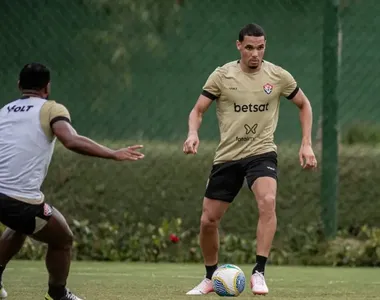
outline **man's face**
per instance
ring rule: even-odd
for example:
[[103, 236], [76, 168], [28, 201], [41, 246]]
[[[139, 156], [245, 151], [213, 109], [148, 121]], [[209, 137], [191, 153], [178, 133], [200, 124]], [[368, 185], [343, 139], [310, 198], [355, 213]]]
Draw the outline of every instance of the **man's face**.
[[259, 37], [251, 36], [245, 36], [243, 42], [237, 41], [237, 47], [240, 52], [241, 56], [241, 62], [246, 66], [251, 69], [255, 69], [259, 67], [264, 56], [266, 43], [264, 36]]

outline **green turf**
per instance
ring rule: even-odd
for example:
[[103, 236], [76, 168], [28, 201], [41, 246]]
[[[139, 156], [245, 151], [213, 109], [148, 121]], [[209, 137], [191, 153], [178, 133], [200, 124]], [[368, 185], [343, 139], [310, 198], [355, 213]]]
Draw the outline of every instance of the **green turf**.
[[[200, 299], [196, 296], [185, 296], [186, 291], [199, 282], [203, 275], [203, 267], [199, 265], [158, 264], [116, 263], [95, 263], [74, 262], [72, 266], [69, 285], [72, 290], [89, 300], [136, 299], [164, 299], [169, 300], [180, 299]], [[307, 268], [303, 267], [267, 267], [267, 282], [271, 293], [263, 299], [301, 299], [305, 300], [312, 299], [335, 300], [380, 299], [380, 269]], [[13, 261], [9, 265], [4, 277], [4, 282], [9, 294], [8, 300], [43, 299], [47, 277], [43, 262], [33, 262]], [[238, 299], [250, 299], [254, 296], [250, 293], [247, 281], [247, 288]], [[251, 266], [241, 266], [248, 276], [250, 273]], [[214, 294], [202, 297], [206, 299], [218, 299], [219, 297]]]

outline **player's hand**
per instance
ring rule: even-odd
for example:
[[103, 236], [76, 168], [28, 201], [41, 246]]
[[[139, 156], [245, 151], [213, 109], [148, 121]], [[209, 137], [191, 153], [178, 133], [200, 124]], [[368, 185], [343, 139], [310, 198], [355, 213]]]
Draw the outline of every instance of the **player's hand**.
[[136, 150], [143, 148], [143, 145], [135, 145], [129, 147], [120, 149], [113, 152], [113, 159], [118, 161], [122, 161], [126, 160], [133, 161], [139, 160], [144, 158], [144, 154], [143, 154]]
[[196, 154], [200, 142], [199, 139], [198, 134], [194, 133], [190, 134], [189, 133], [188, 137], [184, 143], [183, 148], [183, 152], [186, 154]]
[[301, 147], [299, 153], [300, 165], [301, 163], [302, 168], [307, 169], [315, 169], [317, 166], [317, 161], [314, 153], [311, 146], [309, 145], [301, 145]]

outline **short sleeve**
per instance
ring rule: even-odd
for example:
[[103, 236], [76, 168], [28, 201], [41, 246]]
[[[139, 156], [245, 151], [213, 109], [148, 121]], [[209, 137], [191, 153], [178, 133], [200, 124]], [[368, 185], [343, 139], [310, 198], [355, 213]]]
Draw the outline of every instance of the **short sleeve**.
[[203, 87], [202, 95], [203, 95], [211, 100], [214, 100], [219, 98], [221, 94], [221, 79], [220, 68], [217, 68], [214, 72], [210, 74], [204, 86]]
[[41, 109], [40, 114], [40, 120], [41, 126], [44, 132], [48, 139], [52, 141], [54, 137], [53, 131], [52, 130], [52, 126], [55, 122], [60, 121], [65, 121], [71, 123], [71, 120], [70, 115], [68, 109], [63, 105], [50, 100], [45, 102]]
[[71, 122], [71, 119], [70, 114], [68, 110], [64, 105], [60, 104], [54, 102], [54, 103], [51, 107], [49, 115], [49, 123], [51, 127], [55, 122], [63, 120], [69, 122]]
[[290, 100], [294, 98], [294, 97], [297, 93], [299, 89], [297, 83], [292, 75], [287, 71], [283, 69], [282, 68], [281, 81], [281, 85], [282, 87], [281, 94], [285, 97]]

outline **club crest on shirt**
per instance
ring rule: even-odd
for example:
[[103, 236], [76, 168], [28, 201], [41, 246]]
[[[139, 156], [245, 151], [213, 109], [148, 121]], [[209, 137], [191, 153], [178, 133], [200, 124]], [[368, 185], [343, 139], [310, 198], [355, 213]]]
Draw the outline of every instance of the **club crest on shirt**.
[[268, 83], [266, 83], [263, 87], [265, 93], [269, 95], [272, 91], [273, 89], [273, 85], [272, 85]]

